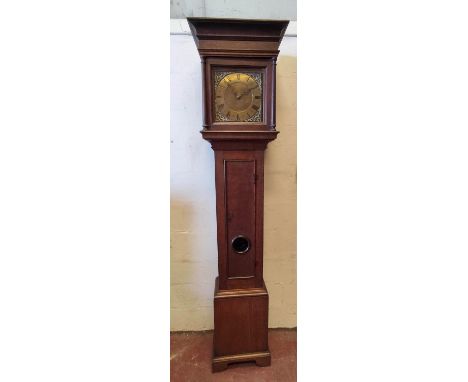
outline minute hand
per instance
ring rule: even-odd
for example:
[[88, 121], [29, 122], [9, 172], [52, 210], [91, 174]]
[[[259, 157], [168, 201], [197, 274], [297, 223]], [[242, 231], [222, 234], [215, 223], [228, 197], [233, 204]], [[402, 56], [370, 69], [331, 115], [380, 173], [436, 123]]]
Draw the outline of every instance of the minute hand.
[[254, 89], [258, 87], [258, 85], [254, 85], [256, 86], [249, 87], [241, 93], [243, 94], [241, 95], [245, 95], [249, 93]]

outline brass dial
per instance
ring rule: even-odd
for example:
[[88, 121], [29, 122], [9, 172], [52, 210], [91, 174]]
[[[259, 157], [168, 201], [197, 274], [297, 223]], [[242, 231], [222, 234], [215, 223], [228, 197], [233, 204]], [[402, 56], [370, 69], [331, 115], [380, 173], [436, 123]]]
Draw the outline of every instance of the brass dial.
[[261, 73], [253, 73], [231, 72], [219, 77], [219, 81], [215, 85], [215, 98], [214, 102], [215, 110], [215, 121], [244, 122], [262, 122], [262, 104]]

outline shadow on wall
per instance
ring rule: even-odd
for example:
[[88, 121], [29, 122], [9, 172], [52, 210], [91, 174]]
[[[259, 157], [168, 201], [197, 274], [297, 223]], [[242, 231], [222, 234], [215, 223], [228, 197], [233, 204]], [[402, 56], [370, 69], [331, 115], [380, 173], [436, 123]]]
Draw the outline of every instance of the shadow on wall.
[[276, 103], [276, 128], [280, 132], [277, 139], [269, 144], [265, 154], [265, 200], [264, 217], [265, 221], [264, 234], [264, 278], [270, 294], [270, 304], [269, 327], [295, 327], [297, 323], [296, 317], [297, 301], [296, 278], [297, 232], [297, 95], [296, 75], [297, 57], [284, 54], [279, 55], [277, 65], [276, 88], [277, 92]]

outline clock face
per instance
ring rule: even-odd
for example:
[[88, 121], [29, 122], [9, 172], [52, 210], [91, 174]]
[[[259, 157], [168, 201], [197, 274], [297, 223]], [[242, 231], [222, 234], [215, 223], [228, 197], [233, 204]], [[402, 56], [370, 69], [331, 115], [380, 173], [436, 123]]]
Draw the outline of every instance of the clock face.
[[263, 122], [263, 111], [262, 72], [214, 72], [215, 83], [214, 84], [214, 100], [215, 122]]

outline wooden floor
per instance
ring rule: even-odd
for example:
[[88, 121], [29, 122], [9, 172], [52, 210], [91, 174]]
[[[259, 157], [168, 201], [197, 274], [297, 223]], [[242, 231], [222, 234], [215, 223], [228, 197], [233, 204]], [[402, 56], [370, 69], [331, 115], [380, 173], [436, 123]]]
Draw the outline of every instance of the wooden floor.
[[296, 329], [269, 329], [269, 346], [271, 353], [271, 367], [258, 367], [253, 363], [243, 363], [230, 365], [227, 370], [212, 374], [211, 369], [212, 345], [212, 332], [188, 332], [171, 333], [170, 348], [170, 368], [171, 382], [194, 382], [217, 381], [256, 382], [281, 382], [296, 381]]

